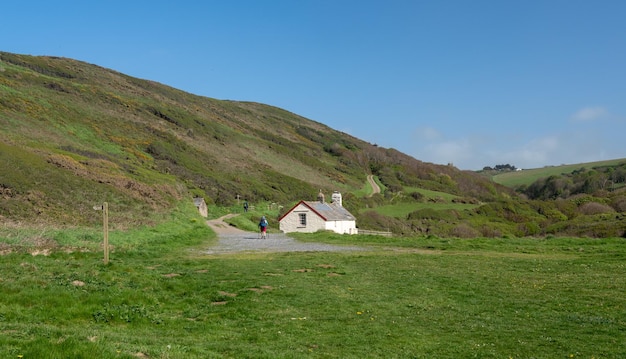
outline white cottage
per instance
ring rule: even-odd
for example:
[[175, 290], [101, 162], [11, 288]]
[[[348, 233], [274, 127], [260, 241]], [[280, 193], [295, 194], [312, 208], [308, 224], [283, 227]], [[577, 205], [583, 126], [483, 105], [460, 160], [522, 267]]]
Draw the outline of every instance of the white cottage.
[[358, 234], [355, 217], [342, 206], [341, 194], [338, 191], [333, 193], [331, 203], [325, 202], [323, 193], [320, 191], [318, 197], [318, 201], [301, 201], [283, 215], [279, 220], [279, 228], [283, 233], [296, 232], [301, 232], [310, 233], [322, 230], [330, 230], [342, 234]]

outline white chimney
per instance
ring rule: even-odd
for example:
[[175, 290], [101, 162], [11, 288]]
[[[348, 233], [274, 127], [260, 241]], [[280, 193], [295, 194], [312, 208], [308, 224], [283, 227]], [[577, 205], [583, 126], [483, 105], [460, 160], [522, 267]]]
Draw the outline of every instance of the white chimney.
[[342, 206], [342, 196], [340, 192], [336, 191], [334, 191], [331, 196], [331, 202], [337, 204], [337, 205]]

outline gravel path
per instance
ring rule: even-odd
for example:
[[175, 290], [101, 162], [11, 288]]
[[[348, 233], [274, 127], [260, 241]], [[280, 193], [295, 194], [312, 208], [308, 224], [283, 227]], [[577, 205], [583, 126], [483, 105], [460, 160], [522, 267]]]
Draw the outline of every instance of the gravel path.
[[317, 252], [324, 251], [328, 252], [345, 251], [354, 251], [365, 250], [361, 247], [351, 246], [341, 246], [319, 243], [309, 243], [299, 242], [282, 233], [269, 233], [269, 238], [265, 239], [260, 239], [258, 233], [243, 231], [227, 224], [224, 220], [235, 215], [231, 214], [214, 220], [207, 221], [207, 223], [218, 235], [218, 243], [207, 250], [206, 254], [223, 254], [243, 252]]

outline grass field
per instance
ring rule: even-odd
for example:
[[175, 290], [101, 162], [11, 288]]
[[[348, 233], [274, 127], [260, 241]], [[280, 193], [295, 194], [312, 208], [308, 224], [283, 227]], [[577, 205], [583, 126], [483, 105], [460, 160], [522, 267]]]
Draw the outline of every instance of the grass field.
[[492, 180], [497, 183], [510, 187], [516, 187], [522, 185], [530, 185], [538, 179], [548, 177], [552, 175], [560, 175], [564, 173], [569, 173], [582, 168], [591, 168], [601, 166], [617, 165], [626, 161], [626, 159], [617, 159], [611, 160], [594, 162], [568, 165], [552, 166], [534, 169], [527, 169], [520, 171], [508, 172], [496, 175], [492, 177]]
[[374, 208], [375, 211], [381, 214], [397, 218], [405, 218], [410, 213], [422, 209], [447, 210], [457, 210], [462, 211], [462, 210], [475, 208], [479, 205], [472, 204], [452, 203], [431, 203], [410, 202], [406, 203], [402, 203], [393, 205], [386, 205]]
[[622, 296], [626, 291], [626, 247], [623, 239], [494, 239], [388, 238], [369, 236], [344, 236], [320, 233], [298, 237], [302, 240], [364, 246], [367, 250], [348, 253], [245, 253], [215, 256], [202, 254], [214, 239], [202, 222], [179, 213], [169, 224], [130, 233], [112, 232], [111, 265], [104, 266], [98, 249], [98, 235], [67, 231], [62, 238], [66, 250], [57, 247], [50, 255], [31, 255], [27, 245], [0, 257], [0, 358], [10, 358], [412, 358], [626, 358], [626, 306]]
[[413, 192], [418, 192], [423, 196], [424, 200], [419, 202], [416, 201], [402, 202], [380, 206], [373, 209], [375, 212], [388, 216], [399, 218], [406, 218], [407, 215], [412, 212], [423, 209], [444, 210], [457, 210], [459, 211], [476, 208], [479, 204], [456, 203], [452, 202], [453, 199], [458, 198], [458, 196], [443, 192], [435, 191], [414, 187], [406, 187], [404, 192], [409, 194]]

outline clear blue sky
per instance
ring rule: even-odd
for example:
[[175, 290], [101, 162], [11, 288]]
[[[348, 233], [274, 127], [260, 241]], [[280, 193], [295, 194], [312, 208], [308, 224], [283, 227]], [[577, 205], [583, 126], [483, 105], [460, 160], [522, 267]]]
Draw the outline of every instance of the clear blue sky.
[[221, 99], [253, 101], [277, 106], [384, 147], [393, 147], [420, 160], [472, 170], [507, 163], [523, 169], [626, 157], [626, 0], [527, 0], [523, 1], [329, 0], [111, 1], [22, 1], [3, 2], [0, 6], [1, 19], [0, 50], [21, 54], [61, 56], [85, 61], [140, 78], [156, 81], [194, 94]]

